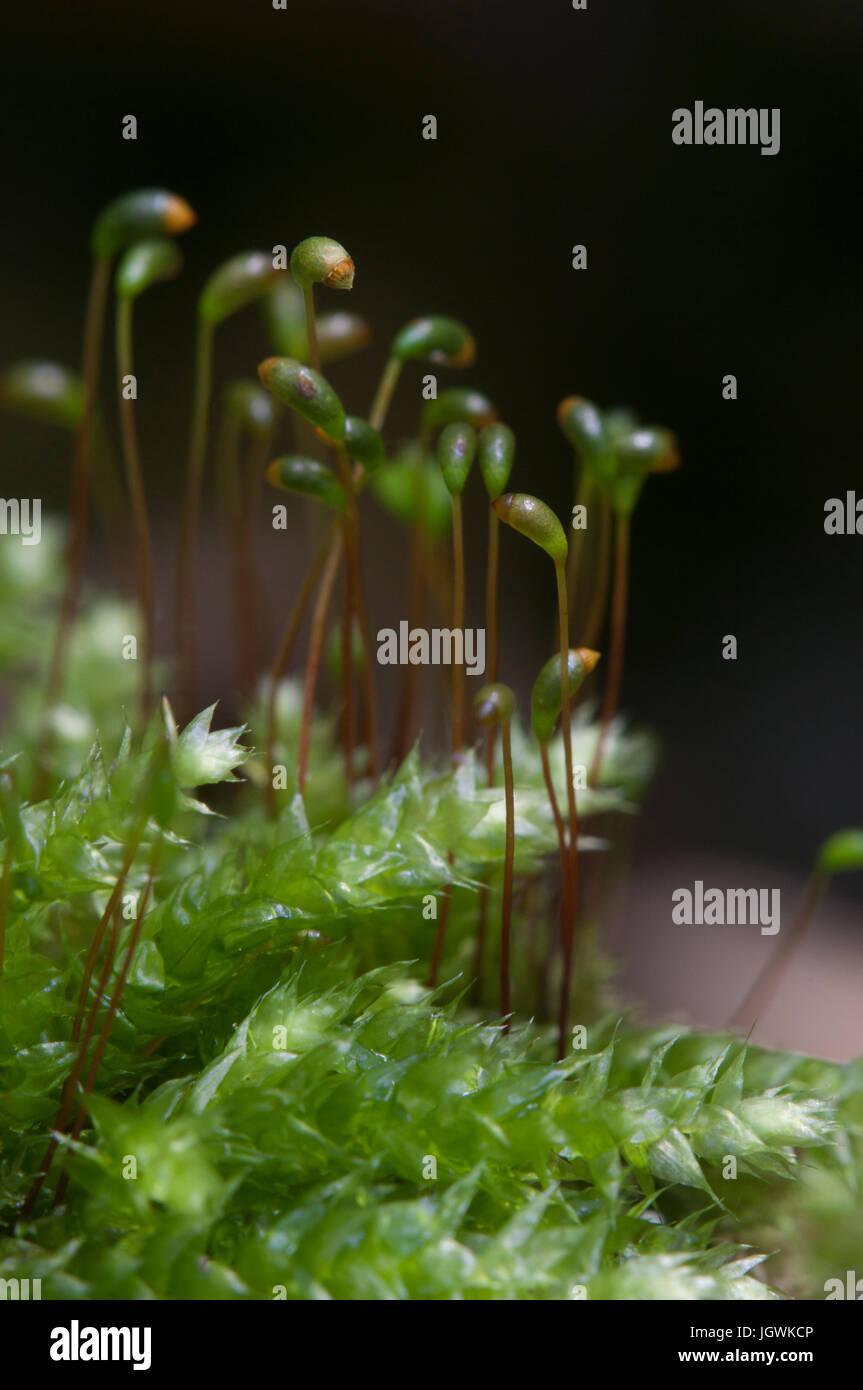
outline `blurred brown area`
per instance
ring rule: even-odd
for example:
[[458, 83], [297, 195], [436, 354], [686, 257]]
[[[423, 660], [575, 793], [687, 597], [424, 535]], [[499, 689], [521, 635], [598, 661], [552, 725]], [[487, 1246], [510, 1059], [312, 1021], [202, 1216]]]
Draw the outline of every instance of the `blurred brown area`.
[[[638, 856], [631, 877], [617, 892], [607, 940], [618, 961], [617, 991], [623, 1000], [641, 1002], [645, 1018], [654, 1022], [677, 1022], [712, 1029], [726, 1028], [737, 1006], [791, 924], [803, 894], [804, 881], [771, 863], [707, 855], [661, 856], [647, 864]], [[766, 1009], [753, 1024], [752, 1042], [841, 1061], [863, 1054], [863, 1008], [861, 1002], [863, 951], [859, 908], [843, 896], [843, 884], [839, 880], [818, 909], [810, 929]], [[672, 920], [672, 893], [679, 888], [690, 888], [699, 878], [707, 888], [779, 888], [781, 895], [781, 931], [777, 936], [762, 935], [757, 925], [676, 925]]]

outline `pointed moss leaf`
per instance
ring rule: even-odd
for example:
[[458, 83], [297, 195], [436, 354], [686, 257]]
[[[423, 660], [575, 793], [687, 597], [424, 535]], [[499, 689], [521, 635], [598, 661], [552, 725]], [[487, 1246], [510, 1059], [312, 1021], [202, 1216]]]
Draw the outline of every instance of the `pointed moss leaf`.
[[746, 1098], [739, 1104], [738, 1111], [743, 1121], [767, 1144], [807, 1144], [828, 1142], [832, 1127], [832, 1115], [829, 1105], [824, 1101], [813, 1099], [796, 1100], [790, 1097], [765, 1095]]
[[726, 1270], [711, 1271], [700, 1268], [698, 1259], [679, 1253], [657, 1254], [634, 1254], [614, 1268], [607, 1269], [589, 1283], [589, 1299], [674, 1301], [683, 1300], [768, 1300], [778, 1297], [767, 1285], [746, 1274], [741, 1274], [731, 1263]]
[[665, 1137], [649, 1147], [647, 1154], [647, 1160], [651, 1172], [662, 1181], [698, 1188], [714, 1196], [688, 1140], [680, 1130], [672, 1129]]
[[[223, 1186], [213, 1166], [206, 1141], [199, 1128], [187, 1120], [180, 1119], [164, 1122], [144, 1111], [114, 1105], [102, 1097], [92, 1097], [91, 1112], [104, 1139], [106, 1154], [114, 1156], [117, 1178], [113, 1180], [125, 1186], [140, 1214], [146, 1211], [148, 1203], [154, 1203], [177, 1215], [200, 1218], [217, 1210], [223, 1194]], [[122, 1155], [132, 1153], [137, 1159], [137, 1181], [122, 1183]]]
[[741, 1047], [716, 1080], [711, 1097], [713, 1104], [736, 1112], [744, 1091], [744, 1070], [746, 1058], [746, 1047]]
[[691, 1130], [691, 1142], [699, 1156], [714, 1163], [721, 1163], [727, 1155], [743, 1158], [758, 1156], [765, 1152], [767, 1147], [761, 1138], [733, 1112], [714, 1105], [703, 1106]]
[[173, 750], [174, 771], [179, 787], [190, 788], [227, 781], [237, 781], [232, 772], [245, 761], [250, 752], [237, 742], [245, 731], [245, 725], [211, 732], [211, 726], [216, 707], [215, 703], [199, 713], [178, 735]]

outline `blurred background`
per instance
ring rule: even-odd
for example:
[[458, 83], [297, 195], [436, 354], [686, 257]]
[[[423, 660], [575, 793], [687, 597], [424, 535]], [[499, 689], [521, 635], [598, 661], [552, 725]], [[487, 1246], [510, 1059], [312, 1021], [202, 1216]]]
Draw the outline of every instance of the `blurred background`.
[[[553, 419], [557, 400], [572, 392], [632, 407], [679, 433], [684, 469], [649, 483], [637, 515], [625, 708], [662, 736], [664, 763], [638, 832], [634, 887], [664, 915], [671, 890], [727, 865], [726, 884], [789, 885], [788, 904], [819, 842], [837, 826], [860, 823], [862, 538], [824, 536], [824, 501], [863, 484], [860, 456], [860, 70], [863, 10], [837, 0], [723, 0], [722, 5], [595, 0], [579, 13], [565, 0], [489, 4], [489, 0], [331, 0], [323, 5], [180, 0], [119, 9], [114, 0], [50, 1], [6, 15], [2, 91], [4, 215], [0, 229], [0, 362], [42, 355], [77, 364], [92, 218], [117, 192], [148, 183], [175, 188], [197, 208], [201, 224], [182, 241], [187, 266], [179, 282], [146, 295], [137, 314], [141, 444], [159, 530], [162, 624], [169, 633], [174, 531], [188, 428], [195, 298], [207, 273], [231, 252], [328, 233], [346, 244], [359, 267], [350, 306], [374, 321], [375, 346], [331, 372], [350, 409], [366, 410], [392, 333], [416, 312], [449, 312], [470, 324], [480, 344], [476, 367], [440, 382], [480, 386], [519, 436], [515, 487], [540, 493], [563, 515], [571, 503], [571, 457]], [[549, 646], [553, 596], [545, 559], [523, 544], [503, 568], [503, 673], [525, 689]], [[707, 106], [781, 107], [781, 153], [770, 159], [754, 148], [680, 148], [671, 143], [671, 112], [702, 99]], [[3, 419], [1, 495], [42, 494], [44, 507], [65, 508], [70, 450], [64, 437]], [[216, 522], [206, 528], [202, 569], [209, 687], [231, 704], [231, 652], [217, 609], [228, 565]], [[373, 627], [396, 623], [403, 614], [400, 540], [384, 521], [368, 547]], [[254, 309], [230, 321], [218, 339], [218, 379], [249, 374], [269, 349]], [[273, 613], [283, 611], [304, 543], [269, 533], [263, 512], [260, 539]], [[414, 428], [421, 372], [407, 371], [390, 420], [391, 440]], [[835, 930], [856, 948], [863, 883], [841, 883], [849, 907]], [[484, 540], [473, 555], [471, 622], [481, 623]], [[714, 967], [691, 937], [692, 972], [709, 980]], [[484, 498], [474, 490], [472, 535], [484, 535]], [[572, 244], [588, 246], [588, 271], [571, 270]], [[722, 377], [737, 375], [739, 400], [722, 401]], [[738, 637], [738, 661], [721, 660], [723, 635]], [[125, 114], [138, 117], [138, 141], [120, 138]], [[438, 140], [420, 138], [425, 114], [438, 117]]]

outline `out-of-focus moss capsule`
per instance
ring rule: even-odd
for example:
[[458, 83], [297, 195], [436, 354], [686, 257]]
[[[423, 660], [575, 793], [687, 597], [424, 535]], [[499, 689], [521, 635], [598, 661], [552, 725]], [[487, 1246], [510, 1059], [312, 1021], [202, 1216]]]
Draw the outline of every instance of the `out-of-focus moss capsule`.
[[680, 467], [682, 462], [678, 445], [677, 437], [670, 430], [664, 430], [660, 432], [665, 436], [666, 448], [654, 459], [651, 472], [660, 474], [674, 471]]
[[433, 315], [414, 319], [398, 332], [393, 340], [390, 351], [390, 357], [402, 362], [419, 358], [428, 358], [433, 362], [452, 367], [468, 367], [474, 362], [476, 354], [475, 340], [466, 326], [458, 321], [444, 316]]
[[641, 427], [621, 435], [614, 444], [615, 475], [608, 486], [613, 507], [619, 515], [631, 517], [650, 472], [670, 472], [680, 465], [675, 436], [668, 430], [658, 427]]
[[83, 383], [77, 374], [58, 364], [48, 361], [22, 361], [7, 368], [0, 377], [0, 407], [41, 423], [55, 424], [72, 429], [76, 428], [82, 418], [84, 399]]
[[[340, 686], [342, 677], [343, 634], [340, 623], [331, 627], [327, 640], [325, 658], [327, 673], [334, 686]], [[354, 623], [351, 633], [351, 659], [353, 670], [359, 675], [365, 668], [365, 657], [361, 635]]]
[[557, 563], [565, 561], [568, 552], [567, 539], [560, 521], [547, 505], [537, 498], [530, 495], [509, 493], [497, 498], [492, 504], [500, 520], [531, 540], [540, 547]]
[[515, 457], [515, 437], [511, 429], [503, 423], [494, 423], [486, 426], [479, 435], [477, 443], [478, 461], [484, 484], [489, 497], [493, 501], [502, 494], [509, 480]]
[[600, 410], [593, 402], [583, 396], [571, 395], [561, 400], [556, 412], [559, 425], [568, 442], [576, 449], [587, 454], [598, 454], [606, 447], [607, 441], [605, 426]]
[[202, 322], [214, 326], [268, 292], [282, 273], [274, 268], [271, 254], [255, 251], [238, 253], [226, 261], [214, 271], [205, 284], [198, 301], [198, 314]]
[[351, 290], [354, 282], [355, 264], [346, 249], [339, 243], [328, 237], [315, 236], [307, 238], [297, 245], [291, 255], [290, 268], [293, 279], [302, 289], [318, 283], [336, 290]]
[[492, 402], [482, 393], [472, 388], [454, 387], [444, 391], [434, 400], [428, 401], [424, 406], [421, 418], [421, 432], [426, 436], [452, 423], [466, 423], [478, 430], [498, 419], [498, 411]]
[[583, 469], [601, 481], [606, 481], [613, 476], [615, 468], [612, 445], [612, 437], [605, 418], [595, 404], [583, 397], [571, 396], [560, 402], [557, 412], [557, 419], [564, 436], [573, 447]]
[[510, 687], [501, 683], [485, 685], [476, 694], [473, 701], [474, 716], [478, 726], [487, 728], [511, 721], [514, 708], [514, 696]]
[[676, 438], [672, 432], [662, 427], [651, 426], [637, 428], [620, 436], [615, 442], [615, 452], [620, 470], [624, 472], [670, 472], [679, 467], [681, 462]]
[[288, 274], [280, 274], [263, 301], [263, 313], [271, 345], [278, 355], [303, 360], [307, 359], [308, 349], [303, 292], [293, 281]]
[[[549, 743], [562, 710], [561, 665], [559, 653], [555, 653], [540, 670], [534, 683], [531, 696], [531, 721], [534, 734], [540, 744]], [[595, 668], [601, 655], [590, 648], [569, 649], [567, 663], [569, 698], [572, 700], [585, 679]]]
[[452, 521], [452, 500], [437, 464], [428, 461], [420, 446], [415, 443], [405, 447], [396, 460], [383, 464], [373, 476], [370, 484], [372, 492], [384, 510], [405, 526], [418, 526], [430, 537], [441, 538], [450, 532]]
[[131, 242], [160, 235], [175, 236], [184, 232], [197, 222], [197, 216], [185, 199], [165, 189], [141, 189], [123, 195], [108, 205], [98, 216], [93, 229], [91, 243], [94, 256], [100, 259], [112, 259]]
[[163, 237], [134, 243], [127, 248], [120, 261], [115, 276], [115, 291], [120, 298], [135, 299], [154, 284], [177, 277], [182, 266], [182, 256], [175, 243]]
[[[303, 361], [308, 361], [309, 352], [304, 299], [303, 293], [288, 274], [280, 274], [264, 302], [264, 315], [271, 344], [276, 353]], [[317, 316], [318, 345], [323, 364], [338, 361], [363, 349], [371, 343], [373, 336], [371, 324], [360, 315], [344, 310]]]
[[363, 419], [353, 416], [347, 416], [345, 423], [345, 446], [350, 457], [362, 464], [368, 474], [375, 472], [384, 461], [385, 454], [383, 440], [380, 434]]
[[637, 415], [631, 408], [624, 406], [614, 406], [605, 411], [603, 416], [606, 431], [612, 445], [621, 437], [638, 428], [639, 422]]
[[370, 323], [360, 315], [345, 310], [319, 315], [317, 322], [317, 333], [322, 362], [325, 364], [337, 361], [364, 349], [372, 342], [373, 332]]
[[855, 871], [863, 869], [863, 828], [850, 828], [836, 832], [825, 841], [820, 849], [816, 863], [816, 872], [825, 875]]
[[339, 397], [321, 374], [296, 359], [273, 357], [265, 360], [258, 366], [258, 374], [262, 385], [284, 404], [290, 406], [333, 441], [341, 442], [345, 435], [345, 412]]
[[343, 488], [329, 467], [317, 460], [299, 456], [284, 456], [276, 459], [268, 465], [266, 472], [267, 481], [275, 487], [310, 497], [339, 512], [344, 510], [347, 498]]
[[233, 418], [246, 434], [261, 438], [268, 436], [278, 420], [278, 408], [273, 396], [266, 391], [255, 381], [246, 379], [239, 379], [226, 384], [222, 397], [224, 410], [226, 414]]
[[439, 438], [437, 452], [437, 460], [446, 486], [452, 496], [460, 496], [466, 485], [475, 454], [476, 446], [476, 436], [474, 430], [467, 424], [451, 424], [444, 429]]

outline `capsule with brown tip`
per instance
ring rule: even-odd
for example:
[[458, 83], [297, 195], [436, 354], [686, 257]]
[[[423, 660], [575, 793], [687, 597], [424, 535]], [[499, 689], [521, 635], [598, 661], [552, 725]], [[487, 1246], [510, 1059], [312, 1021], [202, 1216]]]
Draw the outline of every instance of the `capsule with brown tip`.
[[452, 367], [468, 367], [474, 362], [476, 354], [476, 343], [470, 331], [463, 323], [445, 316], [433, 315], [415, 318], [396, 334], [390, 349], [390, 357], [400, 362], [425, 357], [433, 362]]
[[466, 423], [478, 431], [498, 419], [498, 409], [483, 393], [473, 388], [454, 387], [441, 392], [437, 398], [426, 403], [422, 411], [421, 422], [422, 434], [428, 437], [435, 431], [453, 423]]
[[60, 364], [48, 361], [22, 361], [7, 368], [0, 376], [0, 406], [37, 422], [60, 425], [69, 429], [77, 428], [82, 416], [84, 400], [83, 383], [78, 375]]
[[251, 251], [237, 254], [226, 261], [213, 272], [205, 284], [198, 301], [198, 313], [201, 321], [214, 327], [231, 315], [267, 293], [283, 271], [276, 270], [271, 256], [263, 252]]
[[267, 466], [266, 479], [274, 487], [308, 496], [320, 502], [332, 510], [343, 512], [347, 502], [346, 493], [328, 466], [316, 460], [300, 456], [284, 456], [274, 460]]
[[154, 284], [177, 277], [182, 266], [182, 255], [174, 243], [165, 237], [132, 243], [125, 251], [119, 263], [115, 277], [115, 290], [119, 298], [134, 300]]
[[197, 223], [197, 215], [184, 198], [165, 189], [139, 189], [124, 195], [110, 203], [99, 215], [94, 225], [90, 246], [97, 259], [113, 259], [122, 249], [133, 241], [161, 235], [178, 236]]
[[280, 357], [271, 357], [260, 363], [257, 370], [262, 385], [284, 404], [290, 406], [333, 441], [341, 442], [345, 435], [345, 411], [337, 394], [321, 374], [295, 359]]
[[507, 493], [493, 500], [492, 507], [500, 520], [531, 540], [546, 552], [556, 564], [565, 562], [568, 551], [568, 545], [565, 533], [559, 519], [544, 502], [533, 496], [526, 494]]
[[293, 279], [303, 290], [315, 284], [322, 284], [331, 289], [349, 291], [354, 287], [355, 265], [347, 250], [339, 243], [328, 237], [315, 236], [307, 238], [297, 245], [291, 255], [290, 268]]
[[[535, 680], [531, 695], [531, 723], [534, 734], [540, 744], [549, 743], [562, 710], [562, 690], [561, 685], [562, 671], [559, 653], [555, 653], [542, 667]], [[585, 679], [595, 668], [600, 658], [600, 652], [587, 648], [569, 649], [567, 666], [569, 699], [573, 699]]]

